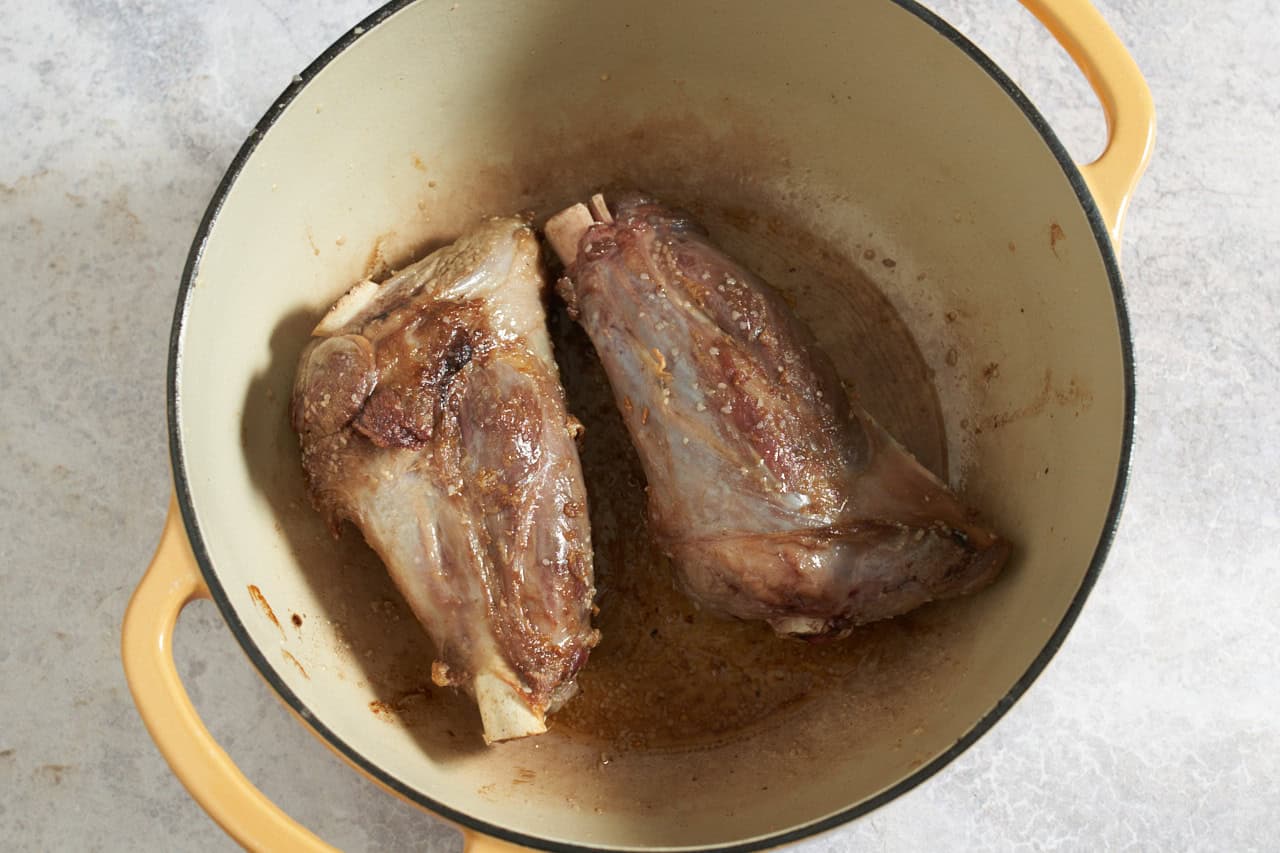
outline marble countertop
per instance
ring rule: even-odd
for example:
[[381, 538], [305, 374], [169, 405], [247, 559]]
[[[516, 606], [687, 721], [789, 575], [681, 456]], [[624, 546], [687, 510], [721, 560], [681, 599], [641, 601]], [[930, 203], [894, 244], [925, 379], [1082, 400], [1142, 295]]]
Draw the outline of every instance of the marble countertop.
[[[1280, 88], [1280, 8], [1267, 0], [1219, 3], [1100, 0], [1099, 5], [1134, 53], [1154, 91], [1160, 126], [1155, 158], [1130, 210], [1122, 257], [1136, 345], [1140, 397], [1131, 489], [1113, 554], [1073, 633], [1047, 671], [995, 729], [935, 778], [868, 817], [795, 847], [801, 851], [1031, 849], [1274, 849], [1280, 834], [1280, 392]], [[219, 178], [251, 126], [292, 76], [372, 7], [360, 0], [198, 2], [194, 0], [59, 0], [9, 5], [1, 41], [0, 266], [0, 374], [6, 394], [0, 420], [0, 844], [10, 850], [232, 850], [233, 844], [193, 803], [156, 752], [132, 706], [117, 656], [122, 609], [153, 550], [170, 492], [164, 417], [164, 375], [171, 312], [189, 241]], [[248, 776], [307, 826], [346, 849], [459, 849], [454, 830], [385, 794], [340, 763], [287, 714], [247, 662], [211, 604], [199, 603], [185, 613], [175, 642], [182, 671], [200, 713]], [[1023, 86], [1079, 159], [1097, 153], [1103, 136], [1103, 114], [1061, 50], [1010, 0], [947, 0], [930, 4], [977, 42]]]

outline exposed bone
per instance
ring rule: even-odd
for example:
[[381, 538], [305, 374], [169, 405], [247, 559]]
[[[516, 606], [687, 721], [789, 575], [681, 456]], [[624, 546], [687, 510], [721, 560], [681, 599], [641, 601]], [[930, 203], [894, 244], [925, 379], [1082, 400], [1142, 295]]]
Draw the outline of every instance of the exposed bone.
[[381, 286], [374, 281], [365, 280], [355, 285], [334, 304], [312, 332], [312, 336], [326, 336], [336, 334], [360, 312], [379, 292]]
[[546, 732], [545, 716], [530, 706], [518, 690], [502, 678], [489, 672], [480, 672], [474, 679], [474, 690], [484, 729], [483, 737], [487, 744]]
[[577, 258], [579, 246], [583, 236], [595, 221], [589, 208], [580, 202], [550, 217], [545, 225], [544, 232], [553, 249], [566, 266], [571, 265]]
[[613, 223], [614, 219], [608, 208], [607, 204], [602, 194], [596, 193], [591, 197], [589, 205], [591, 211], [596, 221], [606, 223]]

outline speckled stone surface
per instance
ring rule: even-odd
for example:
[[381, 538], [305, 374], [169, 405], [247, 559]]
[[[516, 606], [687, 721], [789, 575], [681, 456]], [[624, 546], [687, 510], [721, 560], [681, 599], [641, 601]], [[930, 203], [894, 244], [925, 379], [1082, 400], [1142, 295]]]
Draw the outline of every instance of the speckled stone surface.
[[[996, 729], [934, 779], [866, 818], [795, 847], [801, 851], [1030, 849], [1275, 850], [1280, 843], [1280, 333], [1280, 88], [1280, 8], [1267, 0], [1216, 3], [1104, 0], [1099, 4], [1149, 77], [1161, 120], [1156, 156], [1129, 214], [1123, 256], [1139, 371], [1139, 418], [1129, 501], [1112, 556], [1075, 630], [1047, 672]], [[181, 268], [204, 205], [247, 131], [295, 72], [372, 8], [357, 0], [196, 2], [192, 0], [60, 0], [47, 4], [7, 2], [0, 40], [0, 271], [0, 376], [5, 394], [0, 419], [0, 845], [7, 850], [226, 850], [235, 847], [191, 801], [152, 746], [129, 700], [117, 652], [121, 612], [156, 543], [169, 493], [164, 416], [164, 372], [170, 319]], [[280, 805], [334, 844], [353, 850], [458, 850], [455, 831], [380, 791], [335, 759], [286, 713], [247, 663], [212, 605], [196, 604], [182, 618], [176, 649], [194, 701], [230, 754]], [[1101, 112], [1063, 53], [1012, 0], [946, 0], [932, 5], [1010, 71], [1080, 159], [1097, 152], [1104, 132]]]

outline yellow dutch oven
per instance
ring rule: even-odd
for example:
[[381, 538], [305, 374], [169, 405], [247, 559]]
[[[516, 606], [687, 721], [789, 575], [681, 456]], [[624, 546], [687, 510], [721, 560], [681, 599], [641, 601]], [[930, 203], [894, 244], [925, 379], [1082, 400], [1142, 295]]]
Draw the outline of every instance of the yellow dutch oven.
[[[177, 676], [170, 647], [178, 613], [194, 598], [212, 598], [249, 658], [285, 704], [329, 747], [384, 788], [462, 827], [469, 848], [756, 850], [793, 841], [863, 815], [930, 777], [986, 732], [1030, 685], [1062, 642], [1101, 568], [1122, 506], [1134, 412], [1132, 352], [1116, 257], [1124, 207], [1150, 155], [1155, 121], [1148, 87], [1114, 33], [1086, 0], [1022, 0], [1084, 70], [1106, 110], [1110, 140], [1098, 161], [1079, 167], [1017, 87], [961, 34], [911, 0], [599, 3], [420, 0], [387, 4], [326, 51], [279, 98], [235, 158], [201, 223], [182, 282], [172, 337], [167, 403], [176, 498], [155, 557], [124, 619], [123, 660], [138, 709], [167, 762], [196, 800], [239, 842], [252, 850], [327, 849], [247, 782], [201, 723]], [[385, 272], [486, 214], [553, 210], [602, 186], [634, 185], [699, 208], [723, 243], [785, 290], [842, 366], [876, 331], [849, 284], [872, 281], [914, 337], [946, 442], [931, 458], [1017, 547], [1012, 565], [990, 590], [844, 641], [863, 657], [850, 678], [815, 679], [808, 700], [697, 747], [624, 748], [610, 755], [563, 723], [544, 736], [483, 749], [467, 702], [422, 689], [431, 651], [357, 534], [331, 540], [303, 498], [297, 448], [285, 415], [296, 358], [316, 317], [353, 281]]]

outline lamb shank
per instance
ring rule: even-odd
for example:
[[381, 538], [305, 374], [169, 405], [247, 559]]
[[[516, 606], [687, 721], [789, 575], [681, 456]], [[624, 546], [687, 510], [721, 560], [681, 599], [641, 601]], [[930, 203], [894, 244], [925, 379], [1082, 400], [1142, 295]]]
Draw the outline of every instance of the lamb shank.
[[355, 524], [378, 554], [437, 648], [432, 680], [471, 691], [478, 704], [487, 743], [546, 731], [545, 717], [574, 693], [574, 678], [599, 638], [590, 623], [593, 594], [592, 552], [584, 486], [575, 440], [580, 425], [568, 414], [546, 326], [542, 297], [546, 281], [535, 236], [524, 221], [494, 218], [381, 284], [357, 284], [329, 310], [302, 356], [292, 402], [292, 420], [300, 438], [309, 497], [336, 532], [344, 520]]
[[781, 635], [811, 638], [841, 636], [857, 625], [901, 614], [927, 602], [973, 592], [995, 579], [1010, 550], [996, 534], [980, 525], [951, 491], [850, 400], [829, 359], [775, 290], [711, 244], [703, 230], [687, 215], [640, 194], [617, 199], [611, 209], [599, 195], [551, 217], [546, 234], [567, 269], [559, 287], [574, 318], [586, 329], [605, 369], [647, 478], [650, 527], [676, 566], [688, 594], [708, 608], [744, 619], [765, 620]]

